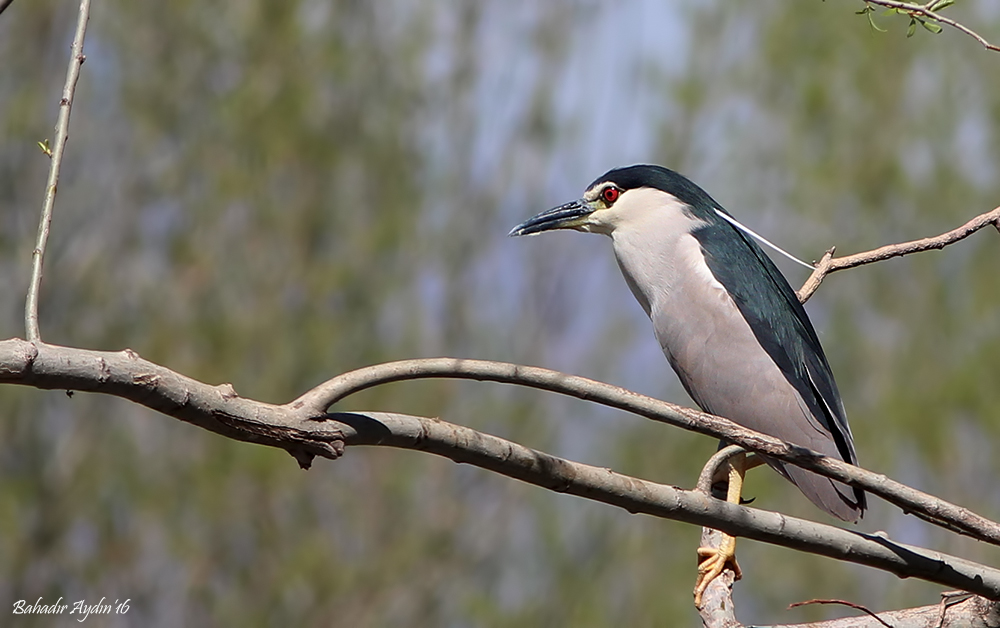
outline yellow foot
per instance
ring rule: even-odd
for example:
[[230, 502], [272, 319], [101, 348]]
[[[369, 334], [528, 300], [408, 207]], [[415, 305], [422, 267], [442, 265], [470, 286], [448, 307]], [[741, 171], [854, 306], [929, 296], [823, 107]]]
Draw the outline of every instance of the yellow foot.
[[700, 608], [703, 594], [707, 587], [715, 578], [719, 576], [728, 564], [732, 567], [736, 580], [741, 579], [742, 573], [735, 556], [736, 539], [728, 535], [724, 535], [722, 543], [719, 548], [705, 547], [698, 548], [697, 552], [700, 558], [698, 570], [698, 577], [694, 591], [695, 603], [696, 607]]

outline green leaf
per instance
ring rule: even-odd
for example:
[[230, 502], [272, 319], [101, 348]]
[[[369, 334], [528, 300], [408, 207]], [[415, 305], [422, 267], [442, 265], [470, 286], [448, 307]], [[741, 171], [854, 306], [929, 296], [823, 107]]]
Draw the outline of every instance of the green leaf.
[[913, 18], [911, 18], [907, 31], [906, 37], [909, 38], [915, 34], [917, 21]]
[[939, 34], [943, 30], [942, 27], [935, 23], [922, 20], [920, 22], [923, 27], [927, 30], [935, 34]]
[[872, 14], [872, 12], [868, 12], [867, 15], [870, 26], [873, 30], [884, 33], [887, 31], [878, 27], [875, 23]]

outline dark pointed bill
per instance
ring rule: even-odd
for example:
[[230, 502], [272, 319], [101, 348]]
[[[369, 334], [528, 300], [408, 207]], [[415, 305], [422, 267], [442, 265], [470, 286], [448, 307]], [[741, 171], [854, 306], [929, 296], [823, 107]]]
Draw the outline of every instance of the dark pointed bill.
[[509, 236], [517, 236], [530, 235], [550, 230], [569, 228], [573, 228], [581, 224], [581, 219], [591, 214], [596, 210], [583, 200], [579, 199], [543, 212], [518, 225], [510, 231]]

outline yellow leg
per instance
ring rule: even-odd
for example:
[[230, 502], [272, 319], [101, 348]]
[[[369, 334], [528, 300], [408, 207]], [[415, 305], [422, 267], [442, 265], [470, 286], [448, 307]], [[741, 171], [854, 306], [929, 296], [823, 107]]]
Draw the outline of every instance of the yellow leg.
[[[736, 561], [735, 554], [736, 538], [731, 536], [723, 534], [723, 540], [719, 548], [701, 547], [697, 550], [700, 560], [698, 570], [698, 577], [694, 591], [696, 607], [701, 607], [702, 596], [710, 582], [720, 575], [728, 563], [731, 565], [737, 579], [742, 578], [741, 570]], [[730, 459], [727, 464], [729, 477], [727, 495], [727, 502], [739, 504], [744, 477], [747, 467], [744, 453]]]

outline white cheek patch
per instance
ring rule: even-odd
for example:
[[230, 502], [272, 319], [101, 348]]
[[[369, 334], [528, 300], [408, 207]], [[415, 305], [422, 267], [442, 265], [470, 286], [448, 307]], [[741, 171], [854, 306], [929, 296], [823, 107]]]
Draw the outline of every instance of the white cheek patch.
[[604, 228], [612, 231], [619, 228], [626, 228], [630, 230], [647, 231], [669, 239], [692, 231], [705, 223], [690, 215], [687, 210], [688, 206], [670, 194], [654, 188], [643, 187], [624, 191], [616, 202], [608, 208], [599, 210], [592, 214], [594, 221]]

